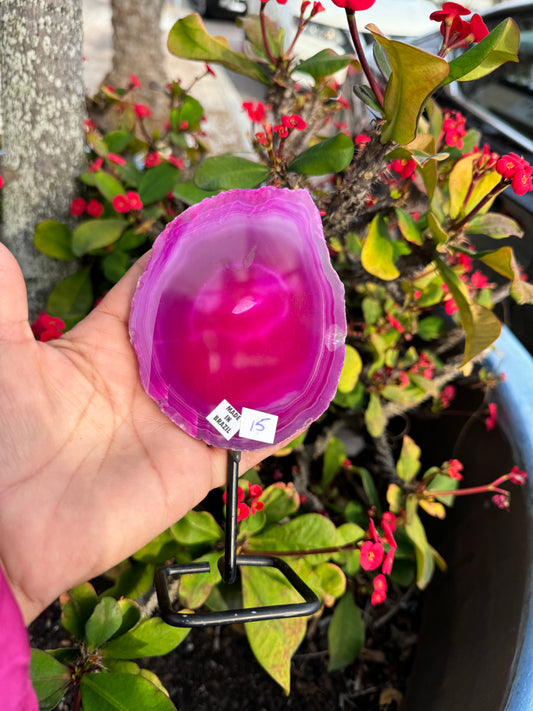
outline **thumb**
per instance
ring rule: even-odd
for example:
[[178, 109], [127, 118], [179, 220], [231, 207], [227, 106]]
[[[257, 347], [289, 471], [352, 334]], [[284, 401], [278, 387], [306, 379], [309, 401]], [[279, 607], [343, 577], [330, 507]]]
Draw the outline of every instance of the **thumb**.
[[0, 243], [0, 341], [16, 341], [29, 337], [33, 338], [28, 321], [28, 308], [26, 288], [23, 276], [17, 261], [5, 245]]

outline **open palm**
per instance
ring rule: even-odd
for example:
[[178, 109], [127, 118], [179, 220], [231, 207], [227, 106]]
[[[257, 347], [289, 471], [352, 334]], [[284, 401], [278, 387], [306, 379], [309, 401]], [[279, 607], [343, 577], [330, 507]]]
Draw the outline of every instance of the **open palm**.
[[[27, 623], [63, 591], [110, 568], [134, 552], [190, 510], [212, 488], [225, 482], [227, 452], [210, 447], [186, 435], [161, 412], [141, 387], [136, 357], [129, 341], [127, 324], [131, 298], [147, 258], [140, 260], [110, 292], [94, 311], [61, 339], [47, 343], [36, 342], [28, 323], [27, 302], [23, 277], [13, 256], [0, 244], [0, 561], [12, 586]], [[275, 450], [271, 448], [243, 454], [240, 471], [244, 471]]]

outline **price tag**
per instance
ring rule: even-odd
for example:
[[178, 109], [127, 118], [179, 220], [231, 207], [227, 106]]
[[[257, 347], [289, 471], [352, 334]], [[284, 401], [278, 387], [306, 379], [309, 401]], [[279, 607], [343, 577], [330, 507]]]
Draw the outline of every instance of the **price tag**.
[[239, 435], [244, 438], [264, 442], [269, 444], [273, 444], [279, 416], [243, 407], [242, 412]]
[[228, 441], [236, 434], [239, 429], [241, 419], [241, 415], [232, 407], [228, 401], [224, 399], [206, 418], [219, 433]]

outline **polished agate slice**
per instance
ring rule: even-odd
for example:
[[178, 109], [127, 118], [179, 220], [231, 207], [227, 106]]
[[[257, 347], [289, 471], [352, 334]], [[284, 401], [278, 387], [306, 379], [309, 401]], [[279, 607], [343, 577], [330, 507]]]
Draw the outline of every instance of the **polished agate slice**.
[[[187, 209], [165, 228], [154, 244], [152, 254], [135, 292], [130, 319], [130, 338], [137, 355], [143, 387], [164, 413], [188, 434], [217, 447], [248, 450], [264, 447], [267, 442], [279, 443], [307, 427], [323, 413], [334, 396], [343, 363], [346, 328], [343, 286], [331, 265], [318, 211], [307, 191], [265, 187], [260, 189], [227, 191]], [[242, 428], [246, 418], [248, 430]]]

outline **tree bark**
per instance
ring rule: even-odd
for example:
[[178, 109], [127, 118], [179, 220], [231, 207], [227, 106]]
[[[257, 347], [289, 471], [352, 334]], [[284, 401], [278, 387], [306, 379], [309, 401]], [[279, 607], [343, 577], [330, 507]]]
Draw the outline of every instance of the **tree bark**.
[[166, 85], [165, 60], [162, 35], [160, 26], [163, 0], [111, 0], [113, 33], [113, 60], [111, 72], [107, 76], [104, 83], [123, 88], [128, 86], [131, 74], [135, 74], [141, 82], [141, 88], [135, 91], [137, 102], [147, 104], [152, 110], [154, 117], [158, 117], [169, 108], [162, 88]]
[[83, 121], [85, 113], [82, 67], [82, 23], [81, 0], [0, 0], [0, 107], [3, 130], [2, 146], [4, 153], [2, 173], [8, 178], [2, 192], [2, 240], [18, 260], [26, 279], [31, 317], [44, 307], [48, 295], [57, 282], [73, 270], [73, 264], [52, 259], [38, 252], [33, 245], [34, 228], [41, 220], [52, 219], [68, 222], [70, 202], [76, 193], [76, 181], [85, 163]]

